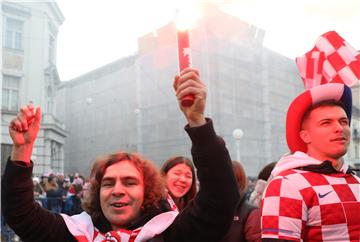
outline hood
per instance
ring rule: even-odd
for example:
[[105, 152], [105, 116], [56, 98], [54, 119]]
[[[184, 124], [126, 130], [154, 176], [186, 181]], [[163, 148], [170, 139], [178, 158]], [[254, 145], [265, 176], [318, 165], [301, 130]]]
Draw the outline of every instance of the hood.
[[[283, 157], [278, 161], [271, 174], [271, 177], [274, 177], [278, 175], [282, 172], [288, 170], [311, 165], [319, 165], [323, 163], [325, 161], [320, 161], [307, 155], [308, 154], [298, 151], [294, 153], [295, 154], [285, 156]], [[348, 170], [348, 166], [344, 161], [343, 164], [339, 171], [339, 172], [344, 173]]]

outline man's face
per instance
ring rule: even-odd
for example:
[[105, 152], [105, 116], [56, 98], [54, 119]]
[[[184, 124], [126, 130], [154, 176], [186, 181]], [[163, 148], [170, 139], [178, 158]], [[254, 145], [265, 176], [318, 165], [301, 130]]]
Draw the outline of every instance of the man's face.
[[350, 140], [350, 134], [349, 121], [344, 110], [340, 107], [336, 106], [321, 106], [311, 111], [309, 117], [303, 123], [303, 129], [300, 133], [300, 136], [307, 145], [309, 155], [321, 161], [326, 160], [335, 161], [342, 157], [346, 153]]
[[100, 203], [102, 211], [106, 219], [111, 223], [113, 231], [121, 228], [125, 228], [135, 219], [140, 215], [141, 209], [144, 199], [144, 189], [143, 176], [137, 168], [133, 164], [128, 161], [121, 161], [108, 167], [101, 182], [100, 193]]

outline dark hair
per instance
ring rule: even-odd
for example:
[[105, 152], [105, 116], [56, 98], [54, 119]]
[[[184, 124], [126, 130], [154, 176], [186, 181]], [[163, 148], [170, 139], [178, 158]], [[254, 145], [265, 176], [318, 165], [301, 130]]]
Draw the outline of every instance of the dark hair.
[[141, 158], [139, 155], [122, 152], [112, 154], [104, 155], [96, 159], [94, 163], [91, 171], [89, 195], [87, 199], [84, 200], [82, 206], [87, 213], [91, 216], [94, 223], [98, 221], [104, 216], [100, 204], [100, 190], [102, 179], [107, 168], [112, 165], [122, 161], [128, 161], [134, 165], [140, 172], [143, 176], [144, 182], [144, 201], [142, 207], [144, 211], [152, 207], [159, 207], [161, 200], [165, 198], [165, 188], [161, 177], [157, 169], [151, 161]]
[[241, 195], [244, 195], [248, 185], [248, 181], [245, 170], [239, 161], [232, 161], [232, 166], [236, 181]]
[[193, 164], [190, 159], [187, 158], [182, 156], [175, 156], [177, 157], [172, 157], [167, 160], [162, 166], [160, 171], [161, 171], [162, 176], [165, 177], [169, 170], [175, 166], [179, 164], [184, 164], [188, 166], [191, 170], [192, 174], [192, 183], [190, 188], [188, 192], [183, 196], [184, 204], [186, 206], [190, 200], [194, 198], [197, 192], [196, 179], [195, 169]]
[[317, 103], [308, 108], [304, 114], [301, 122], [301, 126], [303, 129], [303, 126], [304, 122], [308, 119], [311, 114], [312, 111], [320, 107], [332, 107], [337, 106], [343, 109], [345, 112], [346, 114], [345, 107], [342, 102], [331, 99], [332, 100], [325, 100]]
[[55, 175], [52, 174], [48, 176], [48, 182], [51, 182], [56, 178]]
[[267, 181], [271, 174], [271, 173], [277, 162], [272, 162], [268, 164], [263, 167], [261, 171], [260, 171], [258, 175], [258, 179], [265, 180], [263, 181]]

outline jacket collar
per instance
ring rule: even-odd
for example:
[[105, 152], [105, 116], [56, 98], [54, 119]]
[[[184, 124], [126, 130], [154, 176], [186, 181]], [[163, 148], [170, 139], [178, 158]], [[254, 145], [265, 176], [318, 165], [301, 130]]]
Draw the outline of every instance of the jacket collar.
[[[346, 170], [343, 170], [346, 172], [344, 172], [341, 170], [339, 171], [335, 169], [332, 165], [331, 161], [327, 160], [326, 160], [320, 164], [316, 165], [317, 164], [311, 165], [310, 165], [303, 167], [299, 167], [295, 169], [297, 169], [314, 172], [316, 173], [329, 174], [340, 173], [351, 174], [355, 174], [355, 171], [358, 169], [355, 169], [349, 166], [346, 166]], [[343, 168], [345, 168], [344, 165]]]
[[325, 174], [336, 173], [341, 173], [348, 174], [353, 173], [354, 169], [349, 167], [349, 165], [345, 162], [343, 162], [342, 166], [338, 171], [332, 166], [330, 161], [326, 160], [327, 161], [321, 161], [314, 158], [310, 156], [305, 153], [297, 151], [293, 154], [282, 157], [277, 163], [272, 172], [272, 177], [278, 176], [281, 172], [292, 169], [299, 169], [316, 172]]

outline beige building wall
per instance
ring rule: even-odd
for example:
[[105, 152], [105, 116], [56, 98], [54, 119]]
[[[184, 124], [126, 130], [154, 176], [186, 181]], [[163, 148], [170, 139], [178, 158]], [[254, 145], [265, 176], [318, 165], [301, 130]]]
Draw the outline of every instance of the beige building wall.
[[[65, 145], [65, 170], [69, 172], [76, 170], [87, 174], [92, 161], [97, 155], [118, 150], [135, 151], [152, 160], [159, 166], [170, 156], [179, 155], [190, 156], [191, 144], [183, 128], [186, 122], [179, 110], [172, 86], [173, 78], [178, 71], [176, 37], [176, 29], [172, 22], [155, 31], [138, 38], [139, 50], [137, 55], [115, 61], [63, 84], [59, 90], [62, 101], [58, 103], [58, 110], [62, 110], [62, 119], [70, 134]], [[205, 16], [191, 32], [191, 48], [193, 59], [193, 66], [200, 70], [202, 79], [206, 82], [209, 88], [209, 94], [206, 114], [213, 119], [218, 133], [224, 138], [233, 159], [237, 159], [240, 152], [242, 161], [248, 174], [254, 177], [265, 164], [278, 159], [287, 151], [284, 129], [286, 110], [292, 99], [303, 90], [302, 83], [298, 75], [294, 61], [262, 46], [265, 31], [234, 17], [226, 14], [210, 6]], [[235, 128], [240, 128], [245, 132], [240, 142], [240, 149], [238, 154], [237, 143], [232, 134]]]
[[63, 146], [65, 142], [66, 133], [64, 124], [57, 120], [57, 113], [55, 108], [56, 90], [60, 82], [56, 66], [56, 43], [59, 26], [63, 23], [64, 17], [55, 2], [25, 2], [1, 1], [3, 41], [2, 50], [2, 94], [1, 117], [1, 152], [2, 170], [10, 153], [12, 141], [8, 133], [8, 125], [10, 121], [17, 113], [20, 107], [32, 101], [35, 105], [39, 105], [42, 109], [43, 114], [41, 130], [35, 145], [32, 159], [35, 162], [34, 173], [38, 175], [47, 171], [59, 172], [63, 172], [64, 154]]

